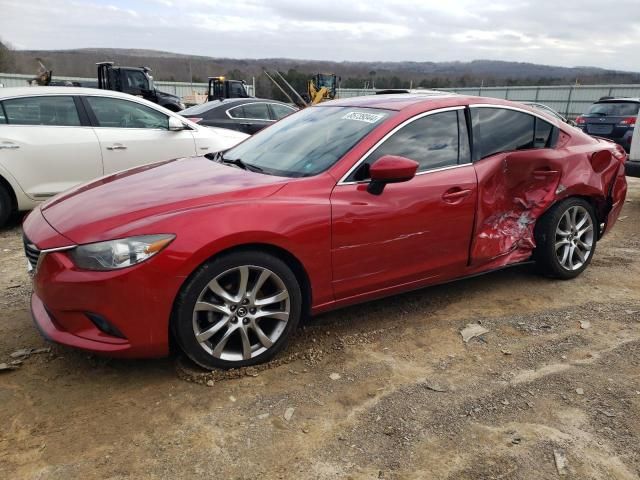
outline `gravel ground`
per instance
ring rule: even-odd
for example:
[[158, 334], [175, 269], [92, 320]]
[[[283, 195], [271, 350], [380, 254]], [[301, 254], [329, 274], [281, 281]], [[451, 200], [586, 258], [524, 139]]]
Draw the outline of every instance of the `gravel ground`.
[[[348, 308], [312, 319], [297, 334], [287, 351], [268, 366], [225, 372], [205, 373], [181, 357], [146, 361], [120, 361], [96, 357], [44, 342], [31, 323], [28, 305], [30, 283], [25, 271], [18, 222], [0, 232], [0, 364], [15, 361], [10, 354], [20, 349], [45, 349], [24, 358], [14, 371], [0, 372], [0, 479], [94, 479], [184, 478], [251, 479], [259, 478], [324, 479], [640, 479], [640, 181], [629, 178], [630, 190], [619, 224], [601, 243], [591, 266], [580, 278], [563, 283], [542, 278], [526, 266]], [[459, 332], [469, 324], [479, 324], [489, 332], [465, 343]]]

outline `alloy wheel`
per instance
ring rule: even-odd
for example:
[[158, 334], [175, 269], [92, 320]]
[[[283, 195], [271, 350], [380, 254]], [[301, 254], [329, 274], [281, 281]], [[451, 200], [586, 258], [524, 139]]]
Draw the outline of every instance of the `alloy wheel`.
[[555, 237], [555, 250], [558, 261], [563, 268], [570, 271], [578, 270], [583, 266], [591, 254], [593, 248], [595, 235], [593, 221], [591, 216], [587, 209], [579, 205], [574, 205], [567, 209], [561, 217], [556, 228]]
[[211, 356], [226, 361], [237, 361], [248, 360], [265, 352], [278, 340], [284, 331], [289, 319], [291, 309], [289, 293], [282, 279], [275, 273], [267, 268], [249, 265], [242, 265], [228, 270], [216, 276], [201, 292], [194, 306], [192, 321], [195, 337], [200, 346]]

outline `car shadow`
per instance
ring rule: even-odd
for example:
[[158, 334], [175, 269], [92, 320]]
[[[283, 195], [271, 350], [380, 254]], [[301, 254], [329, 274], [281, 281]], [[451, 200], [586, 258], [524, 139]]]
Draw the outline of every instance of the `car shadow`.
[[[524, 281], [545, 282], [552, 281], [536, 274], [533, 265], [524, 264], [474, 277], [403, 293], [321, 314], [306, 320], [291, 340], [287, 349], [275, 357], [274, 366], [279, 365], [278, 358], [284, 356], [297, 359], [296, 354], [306, 348], [304, 338], [329, 330], [344, 336], [371, 332], [403, 324], [406, 313], [419, 313], [428, 319], [429, 314], [454, 303], [463, 301], [470, 295]], [[74, 377], [82, 378], [82, 382], [93, 380], [98, 384], [103, 383], [104, 388], [113, 388], [113, 381], [126, 387], [131, 381], [146, 385], [175, 380], [180, 370], [187, 369], [195, 375], [208, 373], [184, 356], [172, 342], [170, 356], [159, 359], [118, 359], [99, 356], [58, 345], [52, 347], [53, 356], [59, 360], [58, 364], [65, 372], [65, 378]]]
[[21, 228], [22, 223], [28, 212], [18, 212], [20, 213], [15, 213], [10, 216], [6, 224], [0, 227], [0, 234], [8, 232], [17, 228]]

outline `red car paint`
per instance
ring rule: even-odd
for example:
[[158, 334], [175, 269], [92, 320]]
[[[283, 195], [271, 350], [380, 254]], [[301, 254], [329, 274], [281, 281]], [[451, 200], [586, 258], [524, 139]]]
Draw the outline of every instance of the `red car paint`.
[[[315, 313], [395, 293], [472, 275], [529, 259], [535, 246], [533, 232], [536, 220], [553, 204], [571, 195], [591, 198], [607, 231], [615, 222], [627, 194], [622, 155], [615, 144], [595, 139], [550, 117], [543, 117], [561, 130], [556, 148], [502, 153], [457, 168], [418, 175], [408, 182], [388, 184], [381, 195], [370, 194], [363, 183], [341, 184], [337, 183], [372, 146], [401, 123], [423, 112], [453, 106], [484, 104], [513, 106], [539, 116], [539, 111], [506, 101], [462, 96], [425, 97], [406, 95], [360, 97], [323, 104], [389, 109], [396, 111], [325, 172], [312, 177], [290, 178], [265, 175], [218, 164], [204, 158], [183, 159], [139, 168], [97, 180], [58, 197], [32, 212], [24, 222], [24, 236], [41, 250], [146, 234], [173, 233], [177, 237], [166, 249], [149, 260], [129, 268], [105, 272], [78, 270], [65, 250], [42, 255], [34, 280], [33, 317], [44, 335], [57, 342], [100, 353], [132, 358], [167, 355], [173, 303], [186, 279], [198, 266], [217, 254], [234, 247], [251, 245], [291, 257], [300, 264], [310, 287], [310, 311]], [[86, 318], [86, 311], [102, 315], [123, 333], [126, 339], [103, 334]]]

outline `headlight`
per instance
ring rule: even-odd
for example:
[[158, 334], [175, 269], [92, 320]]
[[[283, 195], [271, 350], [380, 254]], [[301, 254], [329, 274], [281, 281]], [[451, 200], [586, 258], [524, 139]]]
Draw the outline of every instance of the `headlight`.
[[83, 245], [69, 251], [71, 257], [77, 267], [89, 270], [113, 270], [128, 267], [143, 262], [159, 252], [172, 242], [176, 235], [161, 234], [159, 235], [147, 235]]

